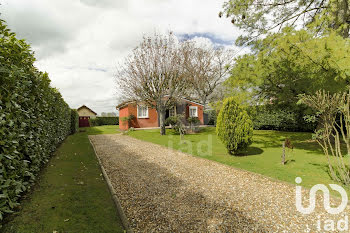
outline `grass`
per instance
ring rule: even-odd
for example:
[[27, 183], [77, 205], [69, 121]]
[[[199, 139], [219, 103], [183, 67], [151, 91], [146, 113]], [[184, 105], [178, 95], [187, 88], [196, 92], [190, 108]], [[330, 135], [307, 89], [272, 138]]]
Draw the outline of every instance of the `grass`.
[[89, 142], [88, 135], [93, 134], [116, 133], [118, 126], [101, 126], [82, 129], [82, 131], [68, 137], [58, 149], [42, 172], [36, 185], [33, 189], [21, 202], [21, 209], [16, 213], [11, 215], [8, 223], [0, 231], [9, 233], [14, 232], [26, 233], [27, 232], [87, 232], [91, 233], [96, 232], [124, 232], [123, 228], [107, 186], [104, 180], [97, 160], [92, 147]]
[[[249, 147], [246, 156], [233, 156], [228, 154], [225, 147], [215, 134], [215, 128], [203, 128], [201, 132], [197, 134], [186, 135], [181, 143], [180, 136], [175, 134], [172, 130], [167, 130], [167, 136], [161, 136], [158, 130], [150, 130], [130, 131], [127, 135], [143, 140], [165, 146], [169, 146], [175, 149], [197, 156], [222, 163], [231, 166], [243, 169], [257, 173], [294, 184], [296, 176], [303, 179], [302, 185], [309, 188], [318, 183], [326, 184], [335, 183], [330, 177], [328, 173], [328, 164], [319, 145], [313, 141], [311, 133], [293, 132], [267, 131], [262, 130], [258, 131], [254, 131], [253, 144]], [[286, 137], [290, 138], [294, 146], [293, 151], [287, 151], [287, 164], [281, 165], [282, 143]], [[208, 147], [206, 142], [213, 146], [212, 148]], [[346, 188], [349, 194], [350, 189]]]

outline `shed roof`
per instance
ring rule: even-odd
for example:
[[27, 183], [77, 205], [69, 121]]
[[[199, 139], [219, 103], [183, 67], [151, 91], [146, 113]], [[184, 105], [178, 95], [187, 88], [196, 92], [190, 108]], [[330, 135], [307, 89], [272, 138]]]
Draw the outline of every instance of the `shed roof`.
[[97, 113], [92, 110], [88, 107], [84, 105], [83, 105], [76, 110], [79, 110], [83, 108], [85, 108], [92, 112], [93, 114], [97, 115]]

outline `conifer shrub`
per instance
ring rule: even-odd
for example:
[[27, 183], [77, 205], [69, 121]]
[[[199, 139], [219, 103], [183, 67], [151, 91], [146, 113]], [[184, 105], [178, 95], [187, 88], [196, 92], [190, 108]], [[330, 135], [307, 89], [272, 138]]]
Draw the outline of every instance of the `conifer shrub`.
[[231, 97], [224, 100], [223, 105], [219, 113], [217, 118], [217, 122], [216, 131], [219, 138], [224, 144], [230, 154], [237, 154], [241, 153], [252, 143], [253, 129], [253, 124], [247, 112]]

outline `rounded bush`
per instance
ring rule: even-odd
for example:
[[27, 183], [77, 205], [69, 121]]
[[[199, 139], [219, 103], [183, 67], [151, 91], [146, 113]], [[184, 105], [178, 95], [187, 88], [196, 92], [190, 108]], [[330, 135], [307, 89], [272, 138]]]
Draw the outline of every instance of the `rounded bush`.
[[222, 108], [219, 113], [217, 118], [217, 122], [216, 131], [219, 138], [223, 142], [227, 149], [230, 154], [237, 154], [241, 152], [247, 148], [252, 142], [253, 130], [253, 124], [247, 112], [231, 97], [224, 100]]

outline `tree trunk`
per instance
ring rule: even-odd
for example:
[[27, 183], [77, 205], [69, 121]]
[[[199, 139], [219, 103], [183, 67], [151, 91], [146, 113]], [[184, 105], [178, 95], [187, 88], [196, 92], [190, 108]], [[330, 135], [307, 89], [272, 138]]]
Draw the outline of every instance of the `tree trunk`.
[[201, 98], [201, 101], [203, 105], [203, 112], [206, 108], [206, 106], [207, 96], [205, 96]]
[[165, 124], [165, 122], [166, 110], [161, 108], [160, 110], [159, 108], [158, 114], [159, 112], [159, 116], [160, 130], [160, 134], [162, 135], [166, 135]]

